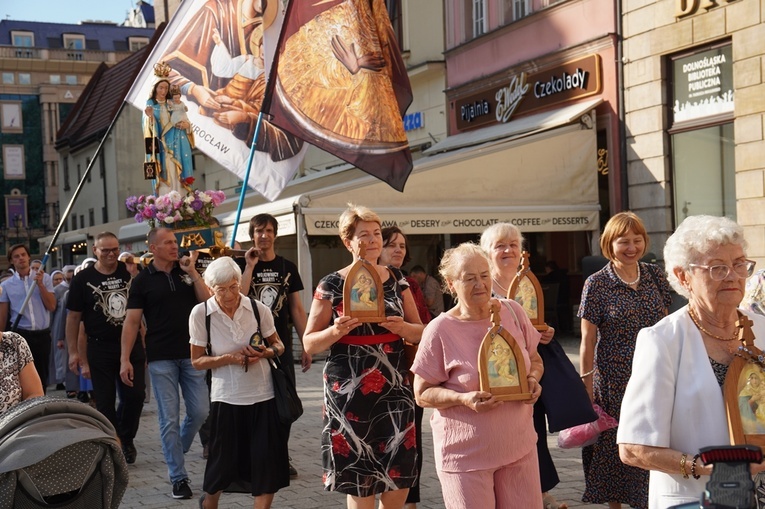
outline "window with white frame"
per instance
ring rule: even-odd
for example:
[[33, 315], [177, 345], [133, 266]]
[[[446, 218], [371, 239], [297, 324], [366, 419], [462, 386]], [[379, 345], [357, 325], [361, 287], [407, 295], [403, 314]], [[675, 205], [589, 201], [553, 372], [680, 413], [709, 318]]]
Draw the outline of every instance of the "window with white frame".
[[67, 75], [66, 74], [65, 79], [66, 84], [71, 85], [75, 85], [79, 82], [76, 75]]
[[15, 31], [11, 31], [12, 43], [13, 47], [34, 47], [34, 34], [31, 32]]
[[64, 48], [72, 50], [85, 50], [85, 39], [84, 35], [78, 34], [63, 34], [63, 38]]
[[472, 23], [473, 31], [472, 36], [477, 37], [487, 32], [487, 17], [486, 0], [472, 0]]
[[50, 75], [50, 84], [58, 85], [61, 84], [61, 76], [59, 75]]
[[128, 40], [129, 51], [133, 52], [137, 51], [149, 44], [149, 39], [145, 37], [129, 37]]
[[18, 83], [21, 85], [30, 85], [31, 83], [31, 74], [29, 73], [19, 73], [18, 76]]
[[528, 15], [529, 13], [529, 4], [528, 0], [512, 0], [513, 4], [513, 20], [516, 21]]
[[14, 73], [12, 72], [3, 72], [2, 75], [2, 83], [5, 84], [14, 84]]

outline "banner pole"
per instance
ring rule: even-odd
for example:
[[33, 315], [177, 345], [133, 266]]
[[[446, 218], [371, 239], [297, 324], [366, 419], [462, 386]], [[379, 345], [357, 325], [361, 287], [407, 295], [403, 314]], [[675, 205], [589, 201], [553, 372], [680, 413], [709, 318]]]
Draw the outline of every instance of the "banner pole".
[[235, 248], [236, 237], [247, 188], [251, 171], [251, 167], [262, 122], [263, 116], [263, 111], [259, 112], [259, 113], [247, 163], [244, 179], [240, 193], [235, 219], [231, 237], [230, 247], [233, 249]]

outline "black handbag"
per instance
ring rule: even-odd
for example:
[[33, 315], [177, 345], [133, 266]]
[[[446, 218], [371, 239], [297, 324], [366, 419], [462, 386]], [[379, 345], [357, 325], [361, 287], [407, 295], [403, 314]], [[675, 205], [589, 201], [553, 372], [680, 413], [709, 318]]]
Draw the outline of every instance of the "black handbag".
[[[268, 360], [271, 370], [274, 389], [274, 394], [279, 420], [284, 424], [291, 424], [297, 420], [303, 413], [302, 403], [299, 397], [295, 386], [290, 377], [281, 366], [281, 362], [277, 356]], [[257, 305], [254, 299], [250, 298], [254, 314], [258, 325], [258, 329], [257, 333], [260, 333], [260, 317]]]
[[598, 417], [594, 410], [584, 384], [575, 368], [559, 343], [554, 338], [548, 345], [539, 344], [537, 350], [544, 364], [544, 373], [540, 382], [543, 390], [540, 399], [544, 405], [548, 424], [549, 431], [554, 432], [595, 421]]
[[284, 424], [291, 424], [297, 420], [303, 413], [302, 403], [297, 393], [296, 388], [288, 374], [281, 368], [281, 363], [278, 357], [268, 360], [271, 367], [276, 405], [280, 422]]

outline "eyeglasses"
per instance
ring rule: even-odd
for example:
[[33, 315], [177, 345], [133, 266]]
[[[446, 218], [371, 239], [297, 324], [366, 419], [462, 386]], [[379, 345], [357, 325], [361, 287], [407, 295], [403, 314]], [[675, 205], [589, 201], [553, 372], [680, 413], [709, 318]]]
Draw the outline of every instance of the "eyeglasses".
[[115, 254], [119, 253], [120, 249], [121, 248], [118, 247], [114, 248], [98, 248], [101, 253], [106, 254]]
[[217, 286], [213, 289], [214, 293], [221, 296], [227, 293], [237, 294], [240, 290], [240, 286], [237, 282], [237, 284], [233, 284], [227, 287]]
[[689, 267], [708, 269], [711, 280], [720, 281], [725, 279], [729, 276], [731, 269], [740, 278], [747, 278], [752, 275], [756, 264], [756, 262], [751, 260], [746, 260], [746, 261], [734, 264], [732, 268], [730, 266], [722, 264], [718, 265], [711, 265], [689, 264]]

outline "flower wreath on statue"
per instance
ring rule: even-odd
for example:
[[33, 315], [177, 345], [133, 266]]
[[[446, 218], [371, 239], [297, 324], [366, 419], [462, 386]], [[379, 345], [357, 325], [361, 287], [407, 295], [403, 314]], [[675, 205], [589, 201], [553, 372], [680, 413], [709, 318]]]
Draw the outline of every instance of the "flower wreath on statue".
[[[177, 191], [172, 191], [159, 196], [149, 195], [129, 196], [126, 201], [126, 206], [129, 211], [135, 214], [135, 220], [140, 223], [146, 221], [151, 228], [162, 226], [172, 228], [176, 228], [181, 225], [194, 225], [200, 227], [210, 227], [218, 223], [213, 214], [214, 208], [222, 203], [226, 199], [224, 191], [213, 190], [201, 191], [195, 189], [187, 191], [185, 195]], [[184, 185], [189, 186], [194, 182], [194, 177], [189, 177], [183, 180]]]

